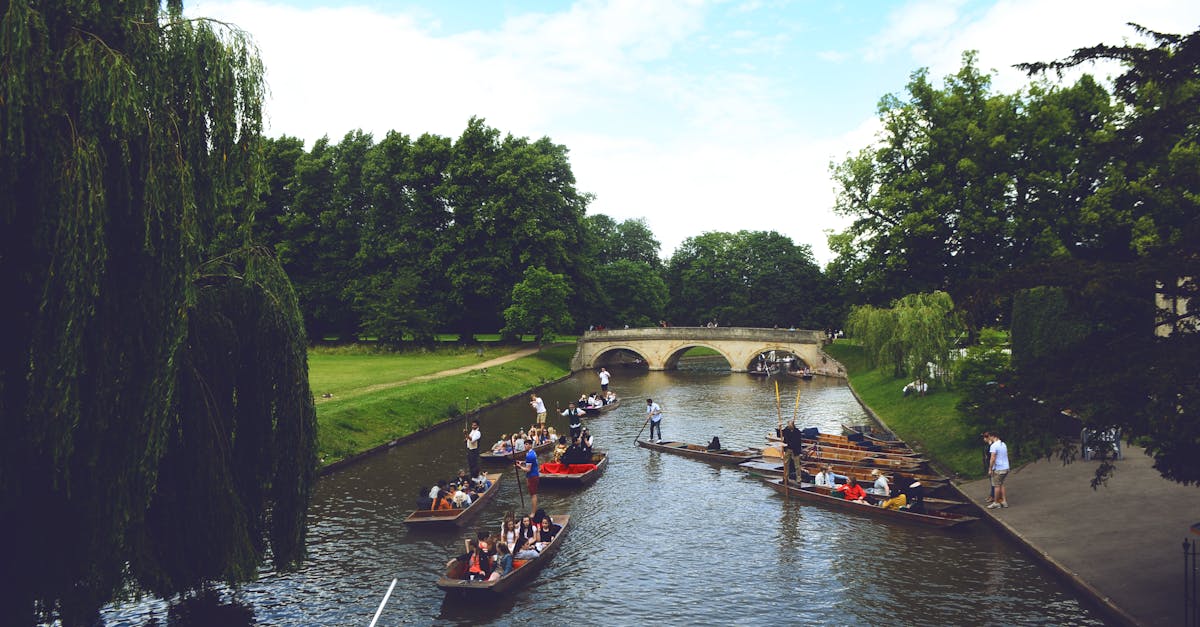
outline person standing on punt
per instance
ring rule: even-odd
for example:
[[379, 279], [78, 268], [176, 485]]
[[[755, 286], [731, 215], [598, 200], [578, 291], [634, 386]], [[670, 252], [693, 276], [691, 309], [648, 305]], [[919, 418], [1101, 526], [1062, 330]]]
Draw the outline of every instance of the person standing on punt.
[[990, 433], [990, 457], [989, 474], [991, 479], [990, 483], [995, 488], [994, 501], [986, 507], [991, 509], [1008, 507], [1006, 495], [1005, 481], [1010, 468], [1007, 446], [995, 433]]
[[481, 438], [481, 433], [478, 420], [474, 420], [470, 431], [465, 436], [465, 442], [467, 453], [468, 464], [470, 471], [470, 476], [474, 477], [479, 475], [479, 442]]
[[[662, 408], [650, 398], [647, 398], [647, 406], [646, 410], [650, 423], [650, 434], [649, 439], [658, 443], [662, 443], [661, 419], [662, 421]], [[655, 434], [656, 428], [658, 433], [658, 440], [655, 439]]]
[[535, 393], [531, 393], [530, 398], [530, 406], [534, 409], [536, 416], [536, 425], [543, 426], [546, 422], [546, 408], [543, 400]]
[[611, 376], [609, 372], [604, 368], [602, 367], [599, 372], [598, 375], [600, 382], [602, 391], [607, 392], [609, 383]]
[[516, 464], [520, 470], [526, 473], [527, 481], [527, 487], [531, 502], [531, 514], [537, 511], [537, 506], [538, 500], [537, 496], [540, 477], [539, 466], [536, 451], [531, 447], [526, 453], [524, 464], [517, 460]]

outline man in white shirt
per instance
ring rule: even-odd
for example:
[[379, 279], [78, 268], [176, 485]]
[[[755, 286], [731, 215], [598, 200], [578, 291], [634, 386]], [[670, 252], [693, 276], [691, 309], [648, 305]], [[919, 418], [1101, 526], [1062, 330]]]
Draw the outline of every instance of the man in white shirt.
[[609, 383], [611, 376], [609, 372], [604, 368], [602, 367], [598, 374], [601, 386], [601, 390], [607, 392]]
[[530, 406], [534, 409], [536, 416], [536, 423], [539, 425], [544, 425], [546, 421], [546, 408], [542, 399], [535, 393], [531, 393], [530, 398]]
[[481, 438], [481, 433], [478, 420], [474, 420], [470, 431], [465, 435], [465, 441], [467, 452], [468, 465], [472, 477], [479, 475], [479, 442]]
[[[662, 408], [651, 399], [647, 398], [647, 412], [650, 423], [650, 440], [662, 443], [661, 419], [662, 421]], [[656, 428], [658, 433], [658, 439], [655, 441], [655, 432]]]
[[986, 507], [989, 509], [1007, 508], [1005, 481], [1010, 468], [1007, 446], [995, 433], [989, 433], [990, 444], [989, 449], [990, 456], [989, 467], [989, 475], [991, 479], [991, 485], [995, 488], [994, 501]]

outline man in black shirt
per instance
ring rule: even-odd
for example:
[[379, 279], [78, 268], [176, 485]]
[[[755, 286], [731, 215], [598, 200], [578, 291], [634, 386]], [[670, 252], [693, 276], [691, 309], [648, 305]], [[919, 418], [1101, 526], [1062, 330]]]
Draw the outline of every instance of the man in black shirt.
[[796, 479], [799, 466], [802, 459], [803, 449], [803, 440], [801, 431], [797, 429], [794, 420], [789, 420], [787, 427], [783, 428], [780, 434], [785, 446], [784, 448], [785, 462], [784, 461], [785, 470], [788, 474], [789, 479]]

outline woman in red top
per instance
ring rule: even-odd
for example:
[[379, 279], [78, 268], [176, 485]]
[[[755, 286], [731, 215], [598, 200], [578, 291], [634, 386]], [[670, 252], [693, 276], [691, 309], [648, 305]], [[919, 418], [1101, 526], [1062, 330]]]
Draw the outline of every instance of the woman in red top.
[[852, 480], [837, 489], [842, 492], [845, 499], [856, 502], [866, 504], [866, 492], [856, 481]]

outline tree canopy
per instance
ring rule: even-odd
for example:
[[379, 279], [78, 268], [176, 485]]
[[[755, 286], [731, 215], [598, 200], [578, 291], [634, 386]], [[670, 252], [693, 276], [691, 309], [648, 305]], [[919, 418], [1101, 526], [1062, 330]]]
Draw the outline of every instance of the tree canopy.
[[261, 186], [262, 66], [245, 34], [219, 23], [185, 18], [179, 1], [38, 3], [10, 0], [0, 14], [0, 285], [7, 301], [0, 314], [5, 331], [0, 358], [0, 533], [4, 587], [0, 587], [0, 623], [16, 625], [61, 619], [67, 625], [90, 624], [101, 606], [130, 583], [164, 596], [186, 591], [210, 581], [247, 581], [269, 551], [278, 569], [296, 565], [304, 556], [305, 514], [315, 476], [315, 415], [308, 387], [304, 330], [294, 293], [275, 259], [248, 238]]

